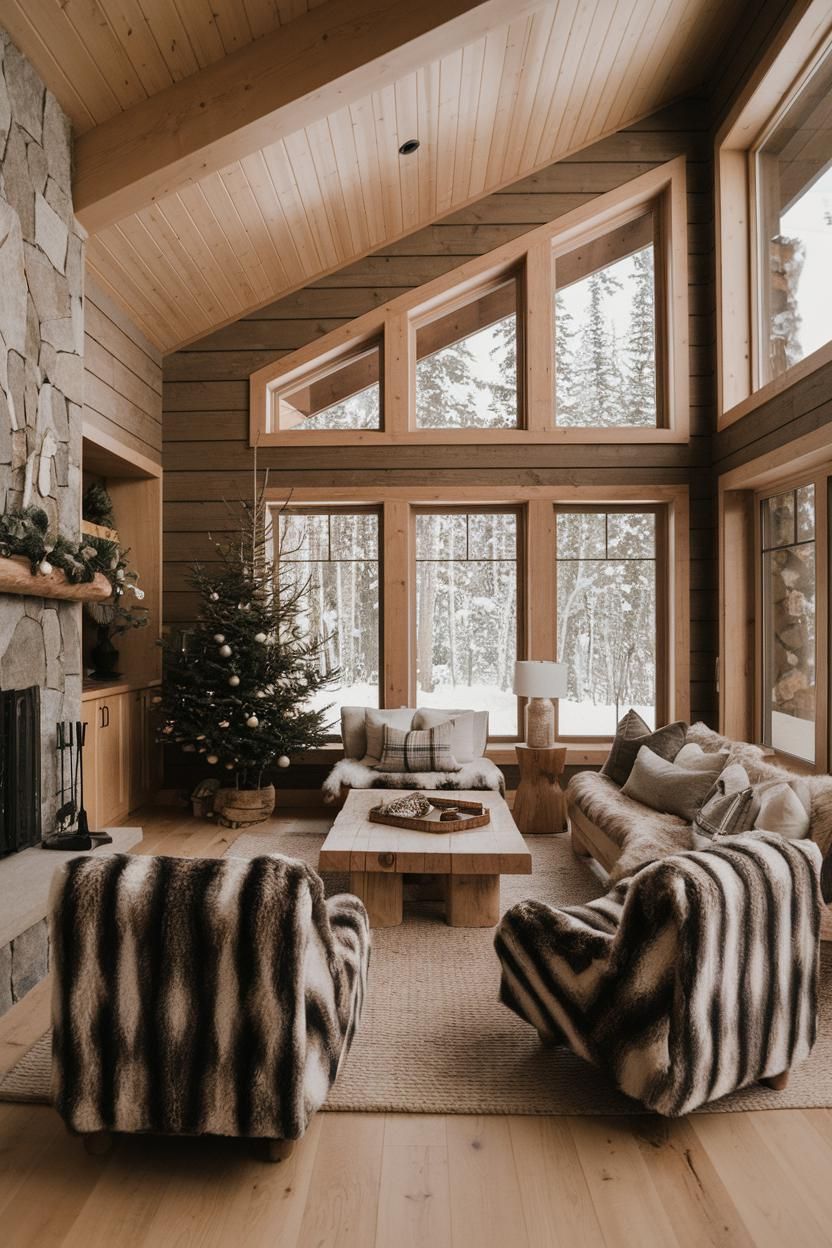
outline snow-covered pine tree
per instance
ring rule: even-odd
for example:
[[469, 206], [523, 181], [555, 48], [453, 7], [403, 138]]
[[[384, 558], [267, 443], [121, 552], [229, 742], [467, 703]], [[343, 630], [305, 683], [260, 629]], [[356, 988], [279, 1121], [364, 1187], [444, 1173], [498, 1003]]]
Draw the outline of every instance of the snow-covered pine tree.
[[629, 284], [631, 293], [629, 322], [625, 346], [624, 381], [624, 402], [627, 424], [637, 426], [653, 426], [656, 422], [655, 308], [653, 247], [645, 247], [631, 257], [632, 270]]
[[517, 317], [512, 315], [499, 321], [492, 328], [493, 345], [488, 353], [498, 370], [500, 380], [487, 383], [491, 394], [488, 410], [490, 418], [488, 427], [505, 428], [515, 428], [518, 422], [517, 361]]
[[165, 668], [160, 710], [162, 743], [199, 756], [237, 789], [259, 789], [264, 782], [264, 773], [274, 765], [285, 765], [292, 756], [323, 743], [327, 709], [310, 709], [310, 697], [338, 674], [320, 670], [318, 658], [326, 639], [309, 634], [302, 621], [303, 601], [307, 588], [277, 563], [271, 555], [272, 528], [262, 494], [251, 504], [242, 504], [241, 532], [229, 543], [215, 543], [217, 565], [192, 567], [190, 581], [201, 601], [199, 620], [183, 646], [171, 640], [165, 644]]
[[419, 360], [416, 367], [416, 402], [417, 422], [420, 427], [441, 428], [475, 427], [479, 422], [474, 397], [480, 385], [474, 370], [474, 355], [463, 340], [449, 345]]

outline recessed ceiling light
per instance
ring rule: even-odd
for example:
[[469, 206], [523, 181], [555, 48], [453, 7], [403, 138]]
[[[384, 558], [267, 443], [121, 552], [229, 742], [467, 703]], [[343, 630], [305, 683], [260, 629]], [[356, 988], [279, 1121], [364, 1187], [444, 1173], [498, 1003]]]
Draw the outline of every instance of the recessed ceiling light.
[[398, 150], [400, 155], [408, 155], [414, 153], [420, 146], [420, 140], [413, 138], [402, 143]]

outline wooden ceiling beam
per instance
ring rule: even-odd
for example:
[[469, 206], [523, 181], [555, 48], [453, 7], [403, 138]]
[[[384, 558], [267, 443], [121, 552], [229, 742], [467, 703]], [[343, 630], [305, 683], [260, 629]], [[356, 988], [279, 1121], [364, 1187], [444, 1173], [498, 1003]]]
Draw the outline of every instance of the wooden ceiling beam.
[[325, 4], [136, 105], [78, 137], [75, 146], [74, 206], [79, 221], [93, 234], [180, 188], [224, 167], [390, 83], [453, 48], [463, 46], [505, 22], [541, 7], [545, 0], [373, 0], [330, 0]]

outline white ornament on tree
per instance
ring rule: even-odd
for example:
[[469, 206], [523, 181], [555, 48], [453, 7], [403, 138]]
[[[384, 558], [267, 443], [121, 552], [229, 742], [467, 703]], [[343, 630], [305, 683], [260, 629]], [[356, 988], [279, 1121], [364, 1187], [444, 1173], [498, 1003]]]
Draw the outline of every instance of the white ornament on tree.
[[282, 768], [286, 768], [290, 766], [290, 761], [289, 757], [285, 755], [281, 755], [278, 759], [277, 762], [278, 767]]
[[254, 641], [260, 644], [264, 644], [267, 640], [267, 634], [260, 632], [254, 635]]
[[206, 762], [211, 765], [216, 765], [218, 761], [218, 757], [212, 754], [208, 754], [206, 758]]
[[229, 721], [225, 720], [219, 722], [219, 727], [222, 729], [226, 729], [230, 726]]
[[221, 657], [226, 658], [230, 657], [232, 653], [232, 649], [227, 643], [219, 647], [219, 653]]
[[259, 725], [259, 720], [257, 716], [252, 715], [247, 718], [246, 723], [247, 726], [252, 729], [256, 729]]
[[258, 699], [263, 699], [267, 696], [264, 690], [257, 690], [255, 693], [255, 697]]
[[219, 595], [215, 590], [209, 594], [209, 600], [213, 602], [219, 601]]
[[221, 633], [214, 634], [214, 641], [219, 645], [225, 642], [225, 635]]
[[37, 571], [40, 575], [47, 576], [51, 574], [53, 570], [53, 566], [48, 560], [44, 559], [38, 565]]
[[239, 686], [240, 682], [240, 678], [236, 675], [231, 675], [228, 680], [228, 684], [233, 687]]

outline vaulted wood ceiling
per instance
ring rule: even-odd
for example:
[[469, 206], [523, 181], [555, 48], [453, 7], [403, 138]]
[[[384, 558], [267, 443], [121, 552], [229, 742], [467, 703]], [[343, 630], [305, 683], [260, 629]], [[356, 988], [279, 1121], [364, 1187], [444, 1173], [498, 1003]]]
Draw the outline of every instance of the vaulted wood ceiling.
[[[5, 0], [1, 21], [62, 102], [77, 135], [76, 208], [89, 226], [88, 268], [163, 351], [169, 351], [472, 202], [664, 106], [698, 87], [743, 7], [742, 0], [491, 0], [483, 4], [374, 0], [131, 0]], [[399, 156], [399, 144], [414, 136], [422, 142], [416, 155]]]

